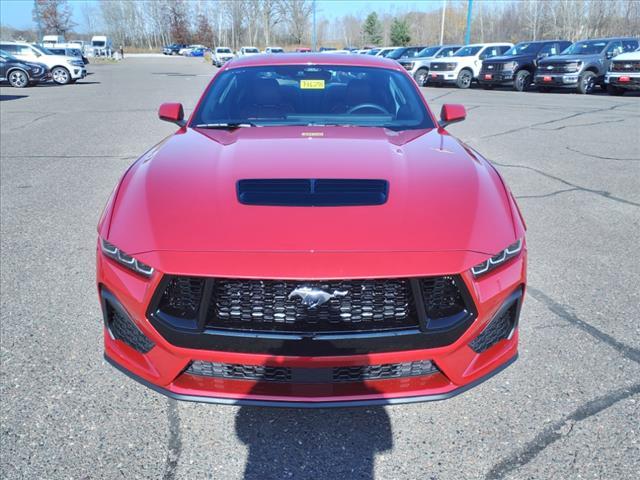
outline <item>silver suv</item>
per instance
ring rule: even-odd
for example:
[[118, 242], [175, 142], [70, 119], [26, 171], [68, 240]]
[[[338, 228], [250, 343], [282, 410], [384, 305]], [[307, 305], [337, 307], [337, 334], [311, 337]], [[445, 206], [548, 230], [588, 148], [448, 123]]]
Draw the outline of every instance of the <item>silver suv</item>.
[[436, 59], [450, 57], [458, 50], [461, 48], [461, 45], [439, 45], [427, 47], [422, 50], [413, 58], [400, 60], [399, 62], [415, 79], [419, 86], [425, 86], [427, 81], [431, 61]]

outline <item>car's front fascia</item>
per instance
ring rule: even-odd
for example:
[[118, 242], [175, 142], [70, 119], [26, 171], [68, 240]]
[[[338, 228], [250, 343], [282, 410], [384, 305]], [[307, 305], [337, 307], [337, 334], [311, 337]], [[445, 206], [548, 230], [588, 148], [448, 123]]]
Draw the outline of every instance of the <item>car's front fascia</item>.
[[[118, 368], [157, 391], [178, 399], [230, 404], [315, 407], [397, 403], [444, 399], [478, 384], [514, 361], [517, 355], [518, 321], [526, 283], [526, 256], [525, 227], [514, 200], [495, 169], [476, 152], [454, 139], [442, 128], [397, 133], [365, 128], [316, 127], [276, 127], [207, 133], [186, 126], [146, 153], [126, 172], [107, 204], [98, 227], [97, 285], [105, 323], [105, 357]], [[356, 332], [290, 336], [272, 332], [241, 332], [191, 325], [159, 313], [158, 304], [173, 276], [240, 281], [288, 281], [301, 288], [313, 282], [405, 280], [415, 298], [427, 298], [419, 291], [422, 279], [444, 279], [457, 287], [465, 307], [447, 324], [435, 322], [418, 306], [415, 327], [381, 332]], [[391, 171], [387, 160], [425, 156], [417, 171], [399, 170], [389, 184], [395, 197], [388, 207], [350, 207], [325, 209], [276, 209], [236, 205], [236, 179], [254, 172], [251, 166], [208, 187], [220, 201], [226, 194], [235, 204], [212, 206], [203, 196], [199, 200], [209, 206], [185, 211], [181, 199], [170, 194], [172, 187], [182, 195], [199, 197], [212, 178], [211, 156], [221, 158], [244, 141], [252, 153], [236, 151], [237, 158], [255, 158], [264, 153], [262, 139], [281, 144], [280, 156], [270, 167], [277, 174], [288, 170], [294, 177], [306, 167], [282, 160], [282, 156], [308, 157], [318, 151], [318, 177], [361, 177], [364, 160], [355, 158], [351, 165], [329, 157], [332, 152], [356, 148], [371, 157], [370, 170]], [[398, 188], [402, 183], [418, 203], [432, 197], [432, 206], [458, 201], [451, 188], [459, 192], [459, 220], [425, 211], [423, 222], [405, 223], [423, 207], [408, 204]], [[427, 174], [433, 177], [421, 186], [432, 194], [420, 196], [410, 178]], [[182, 248], [164, 248], [158, 238], [184, 239]], [[180, 151], [184, 180], [169, 173]], [[206, 314], [204, 292], [197, 302], [197, 319]], [[342, 371], [356, 376], [354, 381], [334, 381]], [[364, 233], [376, 224], [382, 228], [375, 237]], [[405, 235], [398, 236], [391, 226], [404, 225]], [[320, 228], [332, 218], [336, 231]], [[442, 182], [451, 175], [459, 175], [457, 183]], [[345, 237], [350, 222], [359, 228]], [[201, 247], [215, 237], [216, 248]], [[225, 65], [221, 71], [241, 65], [240, 61]], [[161, 223], [155, 215], [162, 210], [167, 215]], [[203, 280], [205, 293], [215, 281]], [[389, 62], [383, 67], [405, 71]], [[280, 234], [266, 225], [279, 225]], [[492, 215], [470, 214], [490, 210]], [[477, 206], [467, 203], [475, 195]], [[227, 374], [240, 371], [244, 377]], [[235, 224], [235, 233], [226, 229]]]

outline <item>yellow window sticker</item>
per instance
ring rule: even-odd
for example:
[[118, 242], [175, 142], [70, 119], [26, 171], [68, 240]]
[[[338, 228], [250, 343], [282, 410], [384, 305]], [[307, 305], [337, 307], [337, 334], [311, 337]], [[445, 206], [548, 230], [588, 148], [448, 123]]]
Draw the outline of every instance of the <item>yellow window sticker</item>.
[[301, 80], [300, 83], [300, 88], [303, 89], [324, 89], [325, 87], [325, 82], [322, 78], [318, 80]]

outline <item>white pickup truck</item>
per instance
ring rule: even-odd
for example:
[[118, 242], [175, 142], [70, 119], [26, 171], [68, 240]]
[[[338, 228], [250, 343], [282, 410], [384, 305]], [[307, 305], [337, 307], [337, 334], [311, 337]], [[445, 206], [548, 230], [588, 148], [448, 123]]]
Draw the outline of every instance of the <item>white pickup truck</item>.
[[622, 95], [627, 91], [640, 90], [640, 49], [632, 52], [624, 53], [617, 55], [611, 62], [608, 70], [605, 76], [605, 83], [607, 90], [610, 95]]
[[510, 43], [481, 43], [467, 45], [461, 48], [454, 54], [445, 61], [432, 61], [430, 64], [429, 76], [427, 78], [427, 85], [455, 84], [459, 88], [469, 88], [474, 80], [478, 78], [483, 60], [503, 54], [514, 45]]
[[231, 49], [227, 47], [216, 47], [212, 53], [212, 64], [217, 67], [221, 67], [226, 62], [233, 59], [234, 55]]

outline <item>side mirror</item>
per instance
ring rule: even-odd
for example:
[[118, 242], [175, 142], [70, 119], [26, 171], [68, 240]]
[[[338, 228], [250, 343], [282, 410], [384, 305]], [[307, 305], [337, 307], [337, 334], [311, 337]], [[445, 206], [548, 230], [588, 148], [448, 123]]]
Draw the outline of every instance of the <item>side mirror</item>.
[[606, 54], [606, 58], [609, 59], [613, 58], [614, 54], [613, 52], [607, 52]]
[[466, 110], [464, 106], [460, 104], [443, 104], [441, 111], [439, 125], [441, 127], [445, 127], [450, 124], [462, 121], [466, 118]]
[[169, 122], [174, 123], [182, 127], [187, 123], [184, 120], [184, 113], [183, 109], [182, 104], [178, 103], [163, 103], [159, 108], [158, 115], [160, 119]]

